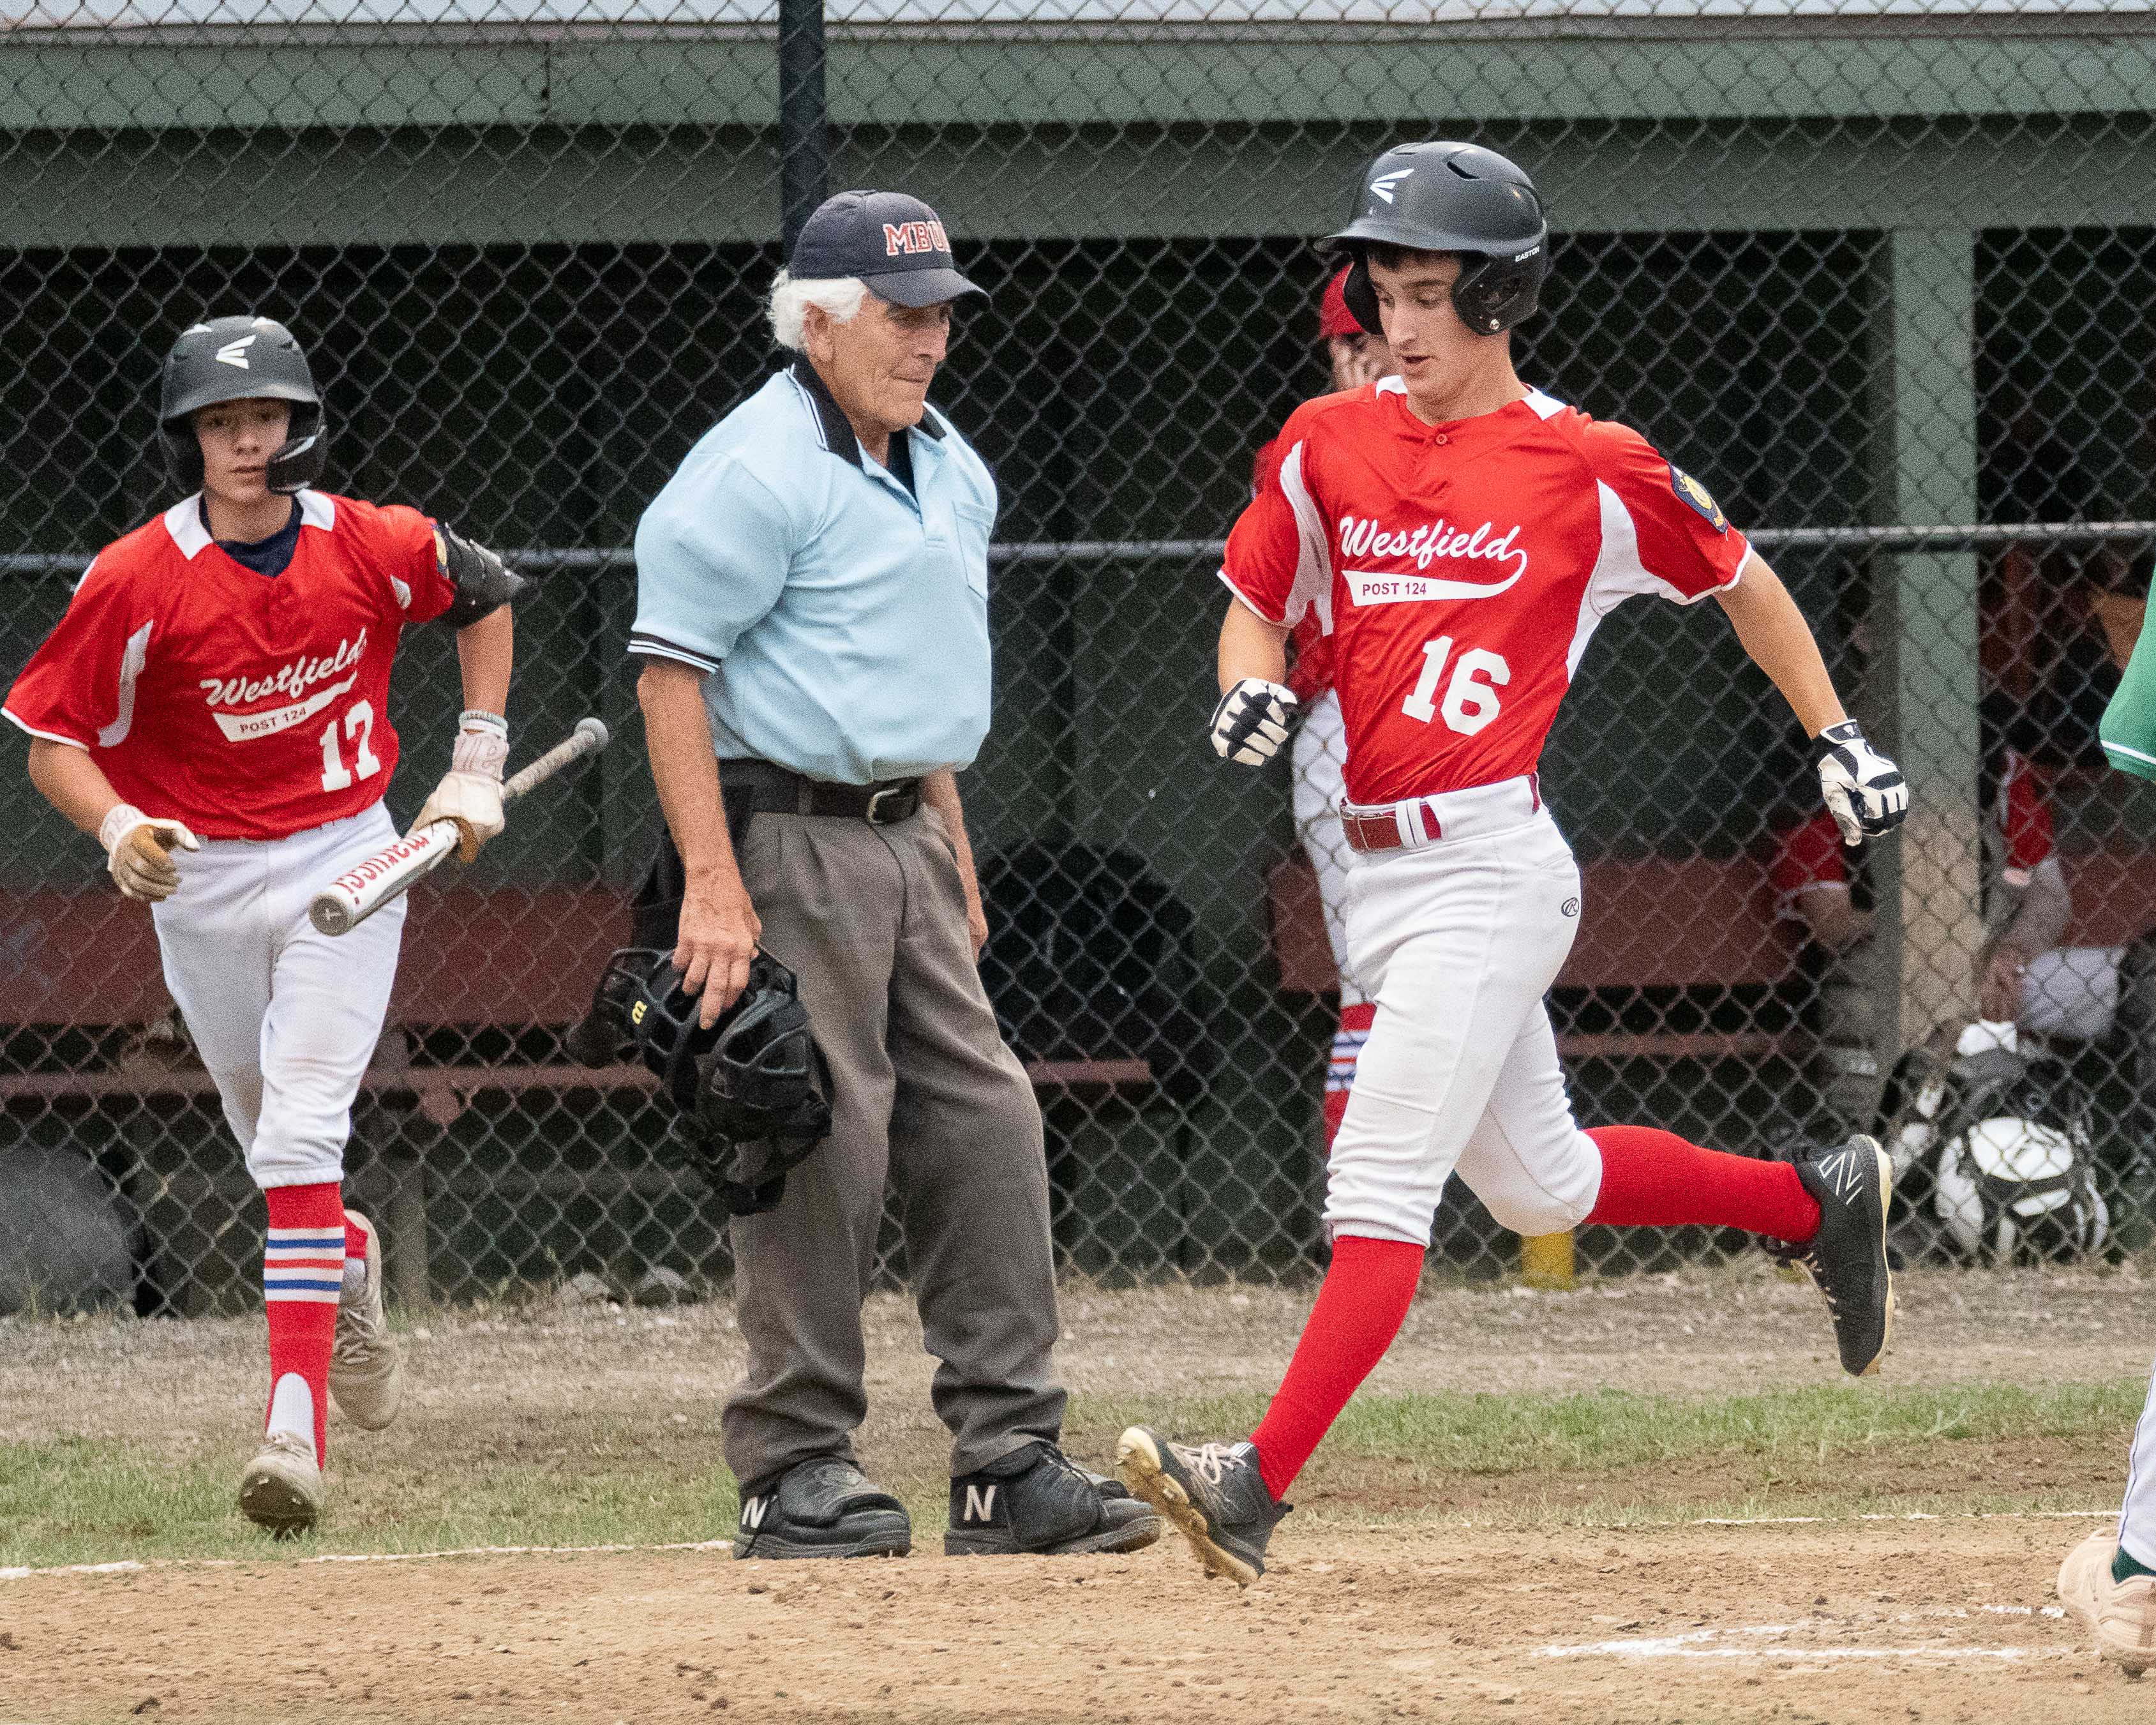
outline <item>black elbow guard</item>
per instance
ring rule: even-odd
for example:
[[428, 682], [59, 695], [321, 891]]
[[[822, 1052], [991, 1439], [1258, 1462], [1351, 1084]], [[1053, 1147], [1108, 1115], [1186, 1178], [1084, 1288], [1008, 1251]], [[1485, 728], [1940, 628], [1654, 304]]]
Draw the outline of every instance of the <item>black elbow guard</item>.
[[454, 588], [455, 598], [439, 619], [456, 629], [476, 622], [505, 605], [514, 605], [536, 590], [536, 583], [509, 569], [495, 552], [463, 538], [451, 528], [436, 525], [437, 551], [442, 570]]

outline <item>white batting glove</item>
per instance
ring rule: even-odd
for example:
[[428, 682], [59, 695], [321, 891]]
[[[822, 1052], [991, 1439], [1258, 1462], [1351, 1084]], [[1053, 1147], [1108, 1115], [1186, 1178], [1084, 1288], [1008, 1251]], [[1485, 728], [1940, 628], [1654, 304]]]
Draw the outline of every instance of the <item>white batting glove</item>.
[[1823, 730], [1816, 740], [1819, 774], [1825, 806], [1840, 828], [1845, 847], [1856, 847], [1867, 838], [1882, 836], [1901, 825], [1908, 806], [1908, 786], [1895, 762], [1874, 750], [1855, 721], [1845, 721]]
[[452, 820], [459, 830], [458, 859], [467, 865], [475, 858], [483, 845], [505, 830], [502, 779], [508, 749], [506, 723], [499, 715], [470, 709], [460, 716], [460, 730], [453, 750], [451, 769], [431, 793], [409, 831], [413, 834], [437, 820]]
[[174, 847], [199, 852], [200, 842], [182, 822], [150, 816], [125, 802], [115, 806], [104, 818], [98, 836], [108, 855], [108, 871], [125, 897], [155, 903], [172, 896], [180, 883], [178, 868], [170, 854]]
[[1292, 719], [1300, 704], [1296, 695], [1286, 687], [1260, 678], [1248, 677], [1235, 682], [1221, 697], [1210, 721], [1210, 737], [1214, 751], [1223, 758], [1243, 765], [1258, 765], [1275, 757], [1286, 740]]

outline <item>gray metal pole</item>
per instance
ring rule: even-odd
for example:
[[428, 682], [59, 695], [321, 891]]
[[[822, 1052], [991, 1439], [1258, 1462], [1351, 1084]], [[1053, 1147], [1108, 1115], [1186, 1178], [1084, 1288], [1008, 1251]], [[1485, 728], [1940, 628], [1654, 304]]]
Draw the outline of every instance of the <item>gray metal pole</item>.
[[829, 153], [823, 0], [779, 0], [778, 48], [782, 242], [788, 253], [809, 215], [827, 195]]

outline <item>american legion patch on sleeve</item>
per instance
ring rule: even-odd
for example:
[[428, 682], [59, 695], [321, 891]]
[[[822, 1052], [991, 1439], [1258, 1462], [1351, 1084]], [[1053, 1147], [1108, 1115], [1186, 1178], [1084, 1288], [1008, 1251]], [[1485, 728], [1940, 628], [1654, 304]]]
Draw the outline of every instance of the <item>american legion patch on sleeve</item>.
[[1727, 533], [1728, 527], [1727, 518], [1712, 496], [1700, 481], [1672, 464], [1670, 468], [1672, 487], [1677, 496], [1712, 524], [1717, 533]]

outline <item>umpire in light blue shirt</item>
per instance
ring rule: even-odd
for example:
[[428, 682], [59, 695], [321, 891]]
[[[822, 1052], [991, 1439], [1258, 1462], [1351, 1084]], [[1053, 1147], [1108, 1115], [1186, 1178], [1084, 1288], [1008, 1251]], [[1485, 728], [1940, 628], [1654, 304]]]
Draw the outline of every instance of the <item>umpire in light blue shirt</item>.
[[672, 842], [639, 903], [638, 945], [669, 945], [707, 1024], [743, 989], [758, 944], [793, 970], [833, 1075], [833, 1133], [789, 1177], [777, 1208], [730, 1222], [747, 1372], [721, 1416], [726, 1459], [741, 1485], [738, 1558], [847, 1557], [906, 1552], [911, 1537], [904, 1507], [863, 1477], [851, 1442], [866, 1409], [861, 1326], [887, 1184], [896, 1186], [926, 1347], [940, 1359], [931, 1395], [953, 1439], [948, 1553], [1127, 1552], [1158, 1537], [1159, 1521], [1119, 1486], [1073, 1467], [1056, 1448], [1065, 1402], [1050, 1357], [1058, 1331], [1040, 1115], [1023, 1068], [1001, 1039], [975, 965], [987, 932], [954, 774], [973, 761], [990, 722], [987, 548], [998, 501], [989, 470], [927, 394], [947, 352], [954, 301], [982, 291], [955, 269], [944, 227], [929, 206], [900, 193], [853, 191], [828, 199], [808, 220], [770, 296], [770, 322], [790, 361], [705, 435], [644, 515], [636, 539], [639, 606], [632, 638], [654, 774]]

